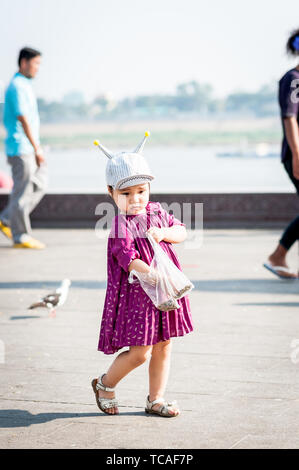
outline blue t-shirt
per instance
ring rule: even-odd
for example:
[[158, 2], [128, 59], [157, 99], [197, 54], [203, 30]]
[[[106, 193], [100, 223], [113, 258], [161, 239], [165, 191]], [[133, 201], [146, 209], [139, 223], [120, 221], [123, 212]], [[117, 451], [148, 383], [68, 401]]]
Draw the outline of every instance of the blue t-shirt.
[[34, 150], [24, 131], [23, 127], [20, 121], [18, 121], [17, 116], [21, 115], [26, 117], [30, 126], [33, 137], [38, 145], [39, 143], [39, 128], [40, 124], [37, 103], [31, 84], [31, 80], [20, 73], [16, 73], [10, 83], [5, 92], [4, 112], [4, 125], [7, 132], [7, 136], [5, 140], [5, 151], [8, 156], [13, 156], [32, 153]]

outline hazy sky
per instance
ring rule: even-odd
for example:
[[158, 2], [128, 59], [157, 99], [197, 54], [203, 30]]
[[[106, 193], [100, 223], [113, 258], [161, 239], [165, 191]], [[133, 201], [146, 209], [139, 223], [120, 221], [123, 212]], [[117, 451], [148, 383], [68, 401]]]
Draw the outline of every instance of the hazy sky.
[[42, 66], [34, 84], [37, 95], [49, 99], [59, 99], [68, 91], [81, 90], [87, 100], [101, 93], [109, 92], [117, 98], [129, 95], [156, 93], [174, 93], [177, 84], [191, 79], [211, 83], [218, 97], [236, 90], [255, 90], [265, 83], [278, 80], [285, 71], [297, 63], [286, 57], [284, 47], [290, 30], [299, 27], [299, 0], [286, 0], [279, 2], [269, 0], [174, 0], [0, 0], [1, 79], [5, 86], [16, 69], [16, 62], [19, 49], [26, 45], [39, 49], [43, 52]]

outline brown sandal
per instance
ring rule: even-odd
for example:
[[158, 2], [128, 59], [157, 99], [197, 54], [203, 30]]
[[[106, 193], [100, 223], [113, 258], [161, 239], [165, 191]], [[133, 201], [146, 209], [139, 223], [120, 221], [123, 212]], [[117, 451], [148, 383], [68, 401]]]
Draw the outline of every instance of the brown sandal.
[[108, 392], [112, 392], [116, 389], [105, 386], [102, 382], [102, 377], [107, 374], [103, 374], [97, 379], [93, 379], [91, 383], [93, 390], [95, 394], [96, 400], [97, 405], [101, 411], [102, 411], [106, 414], [111, 415], [119, 414], [118, 412], [116, 413], [108, 413], [106, 410], [110, 408], [113, 408], [118, 406], [118, 401], [114, 398], [110, 398], [98, 397], [98, 395], [97, 391], [100, 389]]

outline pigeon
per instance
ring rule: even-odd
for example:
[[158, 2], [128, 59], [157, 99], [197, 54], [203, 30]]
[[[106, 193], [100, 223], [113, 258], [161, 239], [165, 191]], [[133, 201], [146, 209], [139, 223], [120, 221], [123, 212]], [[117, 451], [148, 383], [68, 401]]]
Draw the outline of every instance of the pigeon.
[[72, 282], [68, 279], [64, 279], [61, 284], [59, 288], [57, 288], [55, 292], [47, 295], [38, 301], [29, 306], [28, 309], [34, 309], [40, 307], [45, 307], [49, 309], [51, 316], [55, 316], [56, 311], [56, 307], [61, 306], [65, 303], [68, 293], [69, 287]]

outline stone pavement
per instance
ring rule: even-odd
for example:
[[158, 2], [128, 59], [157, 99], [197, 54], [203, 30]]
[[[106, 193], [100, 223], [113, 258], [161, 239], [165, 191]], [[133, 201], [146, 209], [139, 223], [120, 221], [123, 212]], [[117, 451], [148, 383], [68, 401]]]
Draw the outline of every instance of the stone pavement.
[[[177, 244], [176, 249], [185, 272], [196, 286], [190, 295], [195, 331], [181, 338], [174, 338], [170, 375], [165, 397], [170, 400], [176, 399], [181, 407], [181, 415], [173, 419], [145, 415], [144, 408], [148, 385], [147, 362], [119, 382], [117, 389], [121, 415], [108, 417], [97, 409], [90, 383], [91, 379], [106, 370], [115, 356], [106, 356], [97, 350], [100, 318], [104, 300], [106, 279], [106, 238], [98, 239], [93, 230], [35, 230], [35, 235], [49, 245], [45, 251], [19, 251], [11, 248], [3, 236], [0, 240], [0, 346], [5, 354], [0, 365], [0, 448], [98, 448], [121, 449], [144, 448], [152, 449], [213, 448], [298, 448], [299, 394], [299, 281], [285, 281], [277, 279], [262, 267], [262, 262], [275, 245], [281, 232], [277, 230], [206, 230], [201, 248]], [[67, 302], [57, 313], [56, 317], [50, 317], [46, 310], [28, 311], [28, 305], [53, 289], [66, 277], [71, 278], [72, 284]], [[298, 247], [294, 246], [289, 255], [290, 265], [296, 269], [298, 262]]]

